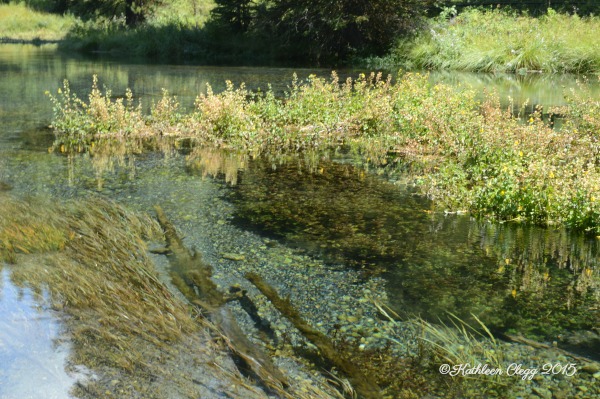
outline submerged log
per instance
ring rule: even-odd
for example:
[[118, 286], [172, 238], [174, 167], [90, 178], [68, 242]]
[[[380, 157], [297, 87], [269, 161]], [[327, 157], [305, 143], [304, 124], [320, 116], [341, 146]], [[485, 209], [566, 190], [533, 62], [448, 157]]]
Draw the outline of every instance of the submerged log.
[[155, 206], [158, 221], [164, 232], [169, 251], [167, 255], [170, 261], [174, 281], [184, 282], [185, 286], [181, 291], [190, 303], [198, 307], [215, 326], [225, 339], [231, 350], [246, 363], [249, 368], [269, 387], [278, 390], [287, 385], [287, 380], [272, 362], [273, 361], [245, 336], [230, 310], [224, 306], [229, 298], [222, 293], [211, 279], [212, 273], [212, 267], [201, 259], [200, 255], [191, 253], [184, 245], [182, 240], [160, 206]]
[[526, 338], [520, 335], [500, 334], [500, 337], [508, 341], [526, 345], [530, 346], [537, 349], [553, 350], [566, 356], [574, 359], [584, 364], [591, 363], [595, 363], [595, 361], [591, 359], [581, 356], [567, 350]]
[[372, 377], [365, 374], [349, 360], [347, 356], [340, 355], [329, 338], [324, 334], [312, 327], [303, 319], [299, 313], [287, 299], [282, 299], [272, 287], [263, 280], [260, 276], [255, 273], [248, 273], [245, 277], [258, 288], [261, 293], [274, 305], [277, 310], [293, 324], [308, 340], [318, 348], [322, 357], [345, 374], [353, 387], [361, 398], [370, 399], [377, 399], [382, 397], [380, 389]]

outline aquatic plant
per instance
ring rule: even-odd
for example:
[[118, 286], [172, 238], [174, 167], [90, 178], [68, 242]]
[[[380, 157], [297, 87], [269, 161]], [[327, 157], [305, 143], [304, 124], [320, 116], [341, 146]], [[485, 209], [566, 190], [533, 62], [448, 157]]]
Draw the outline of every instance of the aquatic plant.
[[410, 170], [420, 190], [434, 200], [438, 209], [471, 211], [476, 214], [504, 220], [522, 220], [544, 225], [559, 225], [600, 232], [600, 194], [598, 162], [599, 149], [596, 134], [599, 121], [597, 100], [585, 96], [574, 96], [562, 114], [569, 118], [559, 130], [544, 121], [541, 108], [529, 116], [514, 114], [511, 107], [503, 110], [496, 95], [489, 94], [484, 101], [476, 101], [474, 92], [441, 84], [431, 85], [423, 74], [405, 74], [395, 82], [378, 74], [364, 75], [342, 82], [334, 72], [329, 81], [312, 76], [304, 83], [294, 79], [283, 99], [271, 93], [251, 93], [243, 85], [235, 89], [230, 82], [222, 93], [208, 92], [197, 97], [195, 109], [186, 114], [180, 113], [176, 99], [164, 91], [162, 100], [152, 106], [149, 115], [143, 114], [142, 107], [133, 105], [131, 92], [125, 99], [111, 99], [109, 91], [102, 93], [95, 80], [88, 101], [81, 100], [71, 93], [67, 82], [57, 95], [50, 94], [55, 113], [53, 123], [57, 136], [55, 149], [65, 152], [94, 151], [106, 139], [155, 143], [168, 138], [195, 147], [221, 148], [256, 156], [325, 150], [342, 147], [361, 158], [368, 165], [397, 165]]
[[[458, 373], [451, 377], [440, 370], [440, 366], [471, 365], [486, 364], [488, 369], [500, 369], [504, 367], [506, 347], [496, 340], [484, 323], [474, 316], [475, 324], [470, 324], [450, 314], [451, 322], [446, 324], [441, 322], [437, 324], [428, 322], [417, 316], [411, 315], [403, 319], [389, 307], [377, 301], [372, 301], [382, 318], [388, 321], [386, 330], [390, 348], [403, 348], [405, 344], [401, 337], [406, 335], [406, 331], [410, 331], [418, 343], [418, 350], [402, 358], [405, 363], [403, 370], [398, 370], [398, 375], [403, 375], [407, 380], [402, 382], [398, 381], [393, 382], [403, 388], [400, 392], [412, 393], [417, 392], [421, 394], [413, 397], [421, 397], [423, 392], [428, 392], [446, 397], [510, 397], [511, 390], [519, 383], [508, 381], [492, 374], [483, 378]], [[378, 351], [385, 353], [385, 349]]]
[[[159, 279], [157, 270], [147, 256], [146, 239], [163, 239], [160, 227], [150, 216], [130, 211], [110, 201], [99, 198], [68, 201], [60, 204], [38, 199], [24, 199], [3, 194], [0, 204], [0, 271], [4, 266], [3, 259], [15, 262], [10, 268], [11, 279], [16, 285], [30, 288], [36, 293], [49, 292], [49, 303], [58, 315], [64, 315], [65, 337], [73, 343], [73, 352], [69, 360], [71, 366], [84, 365], [95, 373], [95, 379], [77, 384], [75, 395], [83, 398], [106, 397], [131, 397], [160, 398], [169, 397], [196, 398], [201, 392], [198, 381], [206, 377], [231, 398], [267, 398], [265, 393], [223, 361], [226, 345], [234, 345], [225, 335], [211, 335], [217, 328], [184, 302]], [[337, 396], [335, 390], [307, 379], [291, 381], [288, 388], [277, 390], [281, 398], [325, 399]]]

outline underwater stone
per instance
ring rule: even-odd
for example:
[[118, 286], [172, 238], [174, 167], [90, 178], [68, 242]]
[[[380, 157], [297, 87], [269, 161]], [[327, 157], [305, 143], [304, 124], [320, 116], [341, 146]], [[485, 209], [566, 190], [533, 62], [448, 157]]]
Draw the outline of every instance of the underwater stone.
[[582, 366], [580, 370], [588, 373], [593, 374], [599, 372], [600, 372], [600, 363], [596, 362], [591, 362]]
[[241, 254], [229, 253], [222, 253], [221, 256], [222, 258], [235, 261], [241, 261], [245, 260], [245, 256]]

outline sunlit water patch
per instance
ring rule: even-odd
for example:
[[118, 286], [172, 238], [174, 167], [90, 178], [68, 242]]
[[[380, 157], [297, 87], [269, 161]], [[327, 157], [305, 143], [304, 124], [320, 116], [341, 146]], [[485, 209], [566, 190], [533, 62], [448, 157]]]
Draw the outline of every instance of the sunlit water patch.
[[36, 294], [26, 288], [18, 288], [10, 281], [8, 268], [1, 271], [0, 304], [0, 399], [53, 399], [72, 398], [69, 392], [78, 379], [83, 377], [81, 373], [67, 373], [65, 369], [69, 355], [69, 346], [61, 341], [61, 326], [50, 309], [44, 306], [46, 299], [44, 293]]

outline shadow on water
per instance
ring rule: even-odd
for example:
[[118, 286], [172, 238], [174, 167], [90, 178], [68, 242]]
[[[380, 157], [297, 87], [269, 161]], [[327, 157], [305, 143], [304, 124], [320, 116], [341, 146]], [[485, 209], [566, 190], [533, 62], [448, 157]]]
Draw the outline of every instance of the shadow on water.
[[558, 342], [586, 356], [600, 358], [600, 338], [598, 328], [600, 317], [599, 243], [596, 238], [568, 232], [513, 224], [498, 224], [476, 221], [466, 216], [435, 214], [430, 212], [427, 200], [372, 174], [345, 164], [324, 160], [310, 166], [298, 160], [281, 164], [253, 160], [238, 177], [237, 184], [231, 188], [230, 199], [236, 206], [236, 221], [240, 225], [277, 238], [333, 263], [341, 263], [365, 269], [368, 273], [381, 273], [387, 281], [389, 304], [401, 315], [417, 314], [432, 321], [445, 320], [449, 312], [471, 322], [473, 313], [497, 333], [521, 334], [533, 339]]

